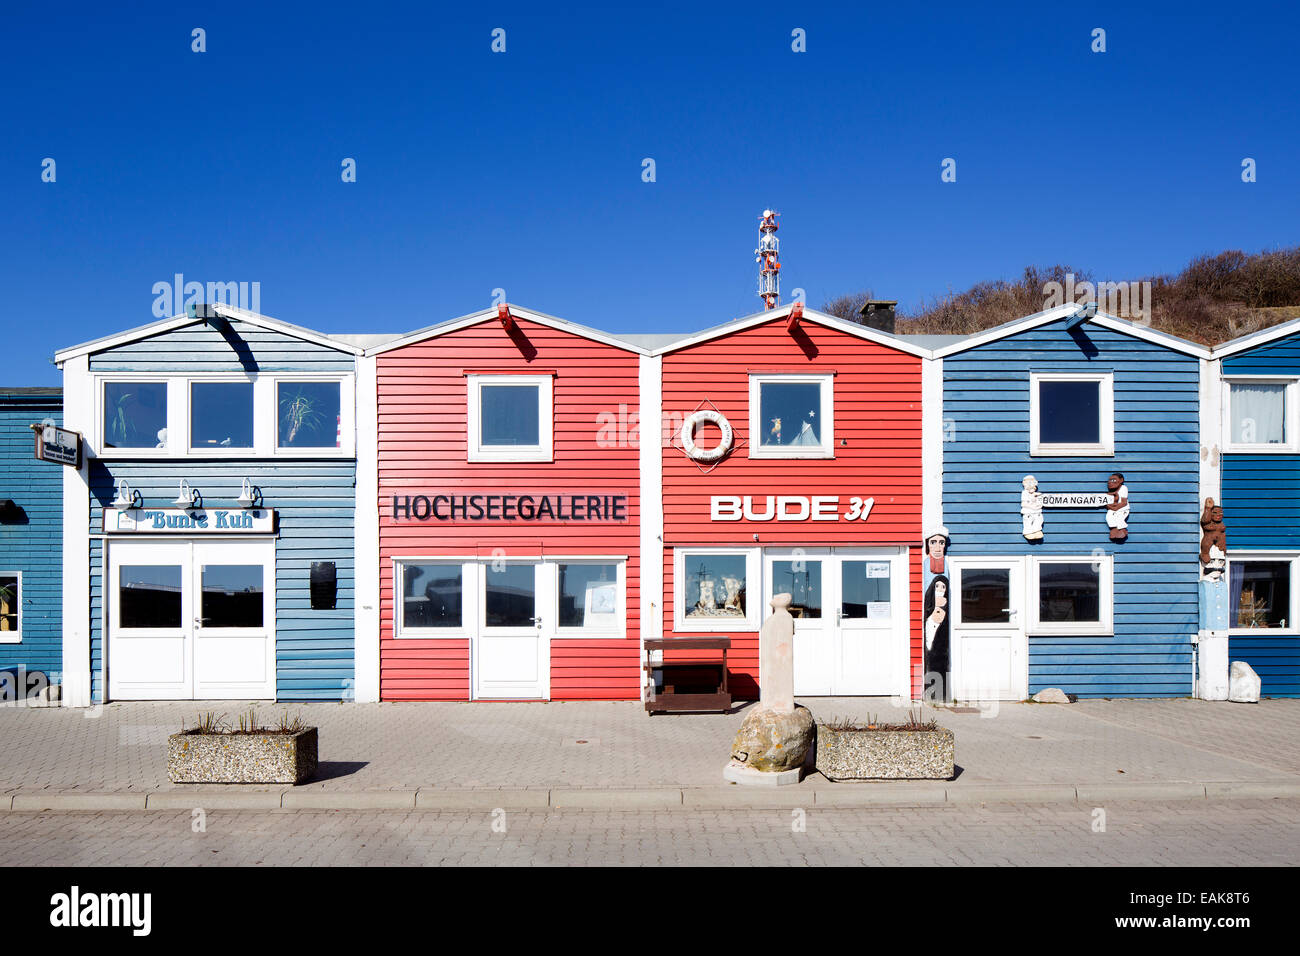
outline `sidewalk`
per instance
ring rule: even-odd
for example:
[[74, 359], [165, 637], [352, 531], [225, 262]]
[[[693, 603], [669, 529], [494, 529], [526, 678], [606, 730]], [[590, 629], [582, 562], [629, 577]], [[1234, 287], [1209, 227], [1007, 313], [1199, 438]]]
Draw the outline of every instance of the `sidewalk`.
[[[268, 723], [286, 711], [320, 728], [320, 768], [314, 781], [296, 788], [169, 784], [165, 776], [166, 738], [203, 711], [225, 713], [232, 722], [250, 706], [244, 702], [116, 703], [89, 710], [0, 706], [4, 758], [0, 771], [0, 809], [129, 809], [191, 807], [200, 793], [203, 807], [366, 808], [614, 808], [688, 806], [912, 805], [972, 801], [1078, 801], [1281, 796], [1300, 797], [1300, 700], [1266, 700], [1255, 706], [1181, 699], [1086, 701], [1071, 705], [1002, 704], [987, 716], [976, 710], [923, 708], [956, 735], [956, 780], [834, 783], [814, 773], [796, 787], [744, 788], [728, 784], [720, 776], [743, 713], [650, 716], [635, 702], [543, 703], [257, 704], [257, 710]], [[888, 721], [907, 712], [883, 698], [802, 699], [819, 719], [875, 714]]]

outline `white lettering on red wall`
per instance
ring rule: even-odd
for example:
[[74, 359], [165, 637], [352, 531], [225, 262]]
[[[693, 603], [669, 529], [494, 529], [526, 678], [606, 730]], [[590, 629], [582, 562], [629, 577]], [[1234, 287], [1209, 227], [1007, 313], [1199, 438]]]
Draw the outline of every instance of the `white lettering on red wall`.
[[839, 496], [819, 496], [775, 495], [759, 496], [722, 495], [710, 497], [710, 521], [851, 521], [866, 520], [874, 506], [874, 498], [850, 497], [843, 505]]

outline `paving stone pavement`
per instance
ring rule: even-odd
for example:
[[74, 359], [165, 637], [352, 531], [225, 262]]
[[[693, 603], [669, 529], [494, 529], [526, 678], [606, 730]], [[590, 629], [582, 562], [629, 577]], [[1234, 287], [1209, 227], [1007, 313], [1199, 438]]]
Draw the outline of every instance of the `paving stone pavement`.
[[[424, 787], [442, 789], [715, 787], [743, 713], [648, 716], [636, 702], [478, 703], [257, 704], [262, 721], [273, 721], [286, 711], [320, 727], [320, 771], [313, 782], [294, 791], [353, 792]], [[1002, 704], [984, 711], [924, 708], [924, 714], [955, 730], [959, 775], [951, 789], [998, 785], [1094, 784], [1225, 781], [1289, 781], [1300, 784], [1300, 700], [1266, 700], [1255, 706], [1190, 700], [1098, 700], [1069, 705]], [[76, 792], [202, 790], [193, 786], [175, 787], [165, 779], [165, 739], [204, 710], [227, 714], [232, 721], [250, 705], [239, 702], [133, 702], [85, 709], [0, 706], [0, 737], [5, 743], [0, 792], [43, 790]], [[907, 711], [887, 699], [836, 698], [803, 700], [819, 718], [877, 715], [895, 720]], [[812, 786], [836, 787], [813, 774]]]
[[457, 865], [553, 866], [558, 865], [697, 865], [722, 866], [817, 865], [1166, 866], [1294, 866], [1300, 839], [1300, 800], [1245, 800], [1229, 803], [1116, 803], [1106, 806], [1105, 832], [1095, 832], [1093, 807], [1024, 804], [980, 806], [806, 810], [798, 830], [798, 810], [734, 810], [505, 812], [392, 812], [336, 811], [208, 812], [197, 834], [191, 812], [121, 813], [0, 813], [0, 837], [8, 866], [216, 865], [221, 866]]

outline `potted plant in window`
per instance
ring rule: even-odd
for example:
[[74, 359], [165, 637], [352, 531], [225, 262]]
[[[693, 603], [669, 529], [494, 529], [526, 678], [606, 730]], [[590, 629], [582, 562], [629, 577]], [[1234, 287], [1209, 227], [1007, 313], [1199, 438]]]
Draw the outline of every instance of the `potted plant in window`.
[[199, 717], [195, 726], [168, 737], [168, 776], [172, 783], [224, 783], [299, 784], [311, 778], [318, 765], [318, 732], [316, 727], [305, 726], [299, 716], [290, 719], [286, 711], [274, 725], [262, 725], [255, 710], [240, 716], [237, 727], [232, 727], [224, 718], [210, 712]]
[[315, 400], [306, 394], [304, 389], [300, 388], [284, 407], [282, 427], [285, 433], [285, 444], [292, 444], [301, 429], [311, 434], [319, 428], [321, 417], [317, 410]]
[[817, 724], [816, 769], [832, 781], [871, 779], [952, 779], [955, 769], [955, 741], [951, 730], [939, 726], [935, 720], [923, 721], [919, 713], [910, 712], [904, 722], [882, 723], [872, 716], [865, 722], [842, 719]]
[[0, 630], [6, 631], [17, 630], [17, 588], [16, 583], [6, 582], [0, 584]]

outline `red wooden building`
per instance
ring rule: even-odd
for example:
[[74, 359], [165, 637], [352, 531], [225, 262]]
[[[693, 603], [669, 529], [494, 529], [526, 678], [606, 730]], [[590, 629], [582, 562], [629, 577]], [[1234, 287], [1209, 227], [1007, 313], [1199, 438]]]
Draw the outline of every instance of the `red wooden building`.
[[884, 333], [792, 305], [737, 320], [658, 350], [665, 443], [662, 449], [662, 631], [665, 636], [730, 635], [731, 685], [736, 697], [757, 696], [758, 632], [772, 594], [790, 591], [795, 622], [795, 691], [802, 695], [913, 695], [921, 641], [922, 437], [922, 348]]
[[558, 699], [636, 699], [640, 692], [639, 455], [635, 430], [642, 349], [609, 335], [512, 306], [502, 306], [417, 332], [375, 349], [378, 414], [378, 489], [380, 564], [380, 698], [386, 700]]

